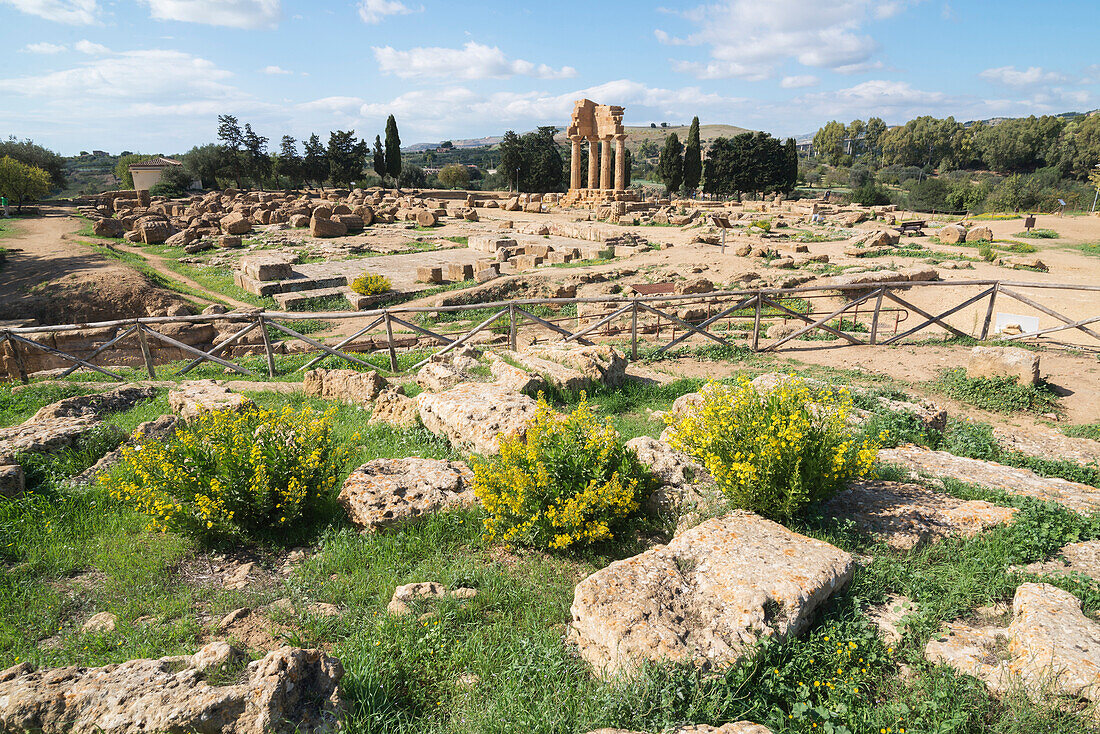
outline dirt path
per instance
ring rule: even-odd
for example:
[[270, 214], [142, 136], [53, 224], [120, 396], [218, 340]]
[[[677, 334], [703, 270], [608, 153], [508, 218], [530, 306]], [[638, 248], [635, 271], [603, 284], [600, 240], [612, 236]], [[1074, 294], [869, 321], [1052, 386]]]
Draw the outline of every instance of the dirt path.
[[82, 226], [79, 220], [72, 217], [64, 210], [53, 207], [42, 207], [43, 217], [15, 220], [11, 235], [4, 238], [3, 245], [10, 251], [5, 264], [0, 271], [0, 312], [7, 314], [18, 313], [30, 290], [36, 286], [66, 275], [95, 272], [110, 267], [111, 263], [74, 240], [73, 236]]
[[255, 307], [251, 304], [237, 300], [224, 293], [211, 291], [205, 286], [185, 275], [170, 269], [166, 264], [167, 258], [146, 252], [142, 248], [112, 240], [105, 241], [96, 239], [104, 244], [108, 243], [117, 250], [141, 256], [149, 266], [163, 276], [183, 283], [203, 293], [208, 294], [205, 300], [211, 303], [223, 302], [237, 309], [250, 309]]

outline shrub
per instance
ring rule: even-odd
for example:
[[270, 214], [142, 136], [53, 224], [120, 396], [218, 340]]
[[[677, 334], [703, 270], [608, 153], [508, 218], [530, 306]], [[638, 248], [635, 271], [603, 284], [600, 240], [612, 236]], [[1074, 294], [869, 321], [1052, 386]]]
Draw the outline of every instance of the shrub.
[[244, 410], [206, 413], [178, 428], [172, 437], [124, 448], [118, 469], [102, 480], [113, 498], [150, 517], [150, 529], [175, 531], [202, 537], [242, 535], [256, 537], [287, 530], [312, 519], [329, 499], [339, 473], [348, 457], [347, 450], [335, 444], [332, 431], [335, 409], [319, 415], [307, 407], [299, 412], [289, 406], [278, 412], [251, 407]]
[[815, 398], [802, 380], [793, 378], [762, 394], [744, 376], [735, 387], [711, 382], [704, 390], [702, 403], [672, 418], [671, 445], [690, 454], [703, 463], [725, 493], [739, 507], [775, 519], [789, 519], [814, 502], [829, 498], [851, 478], [869, 475], [876, 457], [879, 438], [858, 440], [846, 423], [853, 402], [846, 389], [821, 391]]
[[387, 292], [391, 289], [391, 283], [389, 279], [381, 275], [367, 273], [354, 279], [350, 286], [353, 291], [359, 295], [368, 296], [375, 295]]
[[1012, 376], [970, 378], [963, 367], [943, 371], [937, 379], [937, 384], [948, 396], [986, 410], [1003, 413], [1022, 412], [1034, 412], [1039, 413], [1055, 411], [1060, 408], [1058, 397], [1047, 385], [1022, 385]]
[[868, 206], [881, 205], [890, 203], [890, 199], [889, 192], [884, 188], [875, 184], [873, 180], [868, 180], [850, 193], [849, 199], [853, 203]]
[[561, 549], [615, 539], [640, 512], [642, 493], [650, 481], [633, 452], [622, 445], [619, 434], [607, 420], [600, 420], [585, 398], [571, 414], [559, 415], [540, 397], [536, 416], [529, 424], [525, 438], [512, 437], [500, 440], [501, 455], [491, 460], [474, 460], [474, 490], [489, 516], [484, 521], [485, 539], [544, 548]]

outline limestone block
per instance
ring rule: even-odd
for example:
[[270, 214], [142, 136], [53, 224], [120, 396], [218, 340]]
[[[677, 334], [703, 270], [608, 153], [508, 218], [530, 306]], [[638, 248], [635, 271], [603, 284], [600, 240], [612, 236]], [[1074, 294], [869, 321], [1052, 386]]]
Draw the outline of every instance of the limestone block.
[[993, 239], [993, 234], [991, 229], [987, 226], [976, 226], [967, 231], [965, 238], [965, 242], [978, 242], [982, 241], [991, 242]]
[[16, 498], [22, 495], [25, 490], [25, 476], [22, 467], [17, 464], [0, 465], [0, 497], [12, 498]]
[[447, 267], [446, 280], [452, 282], [461, 282], [474, 279], [474, 269], [472, 264], [450, 263]]
[[235, 212], [224, 217], [220, 221], [220, 226], [224, 233], [230, 235], [241, 235], [249, 233], [252, 228], [252, 224], [245, 215], [239, 212]]
[[1016, 347], [993, 347], [979, 346], [972, 349], [967, 363], [966, 372], [967, 377], [975, 378], [982, 377], [1014, 377], [1020, 385], [1031, 385], [1038, 384], [1040, 380], [1040, 357], [1038, 353]]
[[366, 406], [373, 402], [383, 390], [388, 387], [388, 382], [375, 371], [361, 372], [350, 369], [314, 369], [306, 372], [303, 379], [303, 392], [308, 395], [330, 400], [337, 400], [356, 405]]
[[310, 236], [318, 238], [328, 238], [341, 237], [346, 235], [348, 231], [346, 225], [341, 221], [328, 218], [317, 217], [316, 212], [310, 222]]
[[1012, 605], [1012, 620], [1006, 629], [993, 626], [973, 627], [961, 622], [948, 623], [926, 644], [925, 657], [935, 663], [946, 663], [960, 672], [982, 679], [993, 691], [1006, 692], [1019, 682], [1033, 699], [1041, 699], [1048, 691], [1095, 701], [1100, 700], [1100, 624], [1082, 614], [1080, 599], [1069, 592], [1048, 584], [1024, 583], [1017, 588]]
[[991, 527], [1012, 522], [1018, 510], [995, 505], [981, 500], [964, 501], [919, 485], [885, 481], [857, 481], [825, 503], [822, 509], [825, 515], [853, 521], [862, 531], [879, 537], [891, 547], [900, 550], [910, 550], [919, 544], [952, 536], [972, 537]]
[[412, 457], [403, 459], [375, 459], [354, 470], [345, 482], [337, 498], [345, 509], [352, 523], [361, 529], [370, 531], [402, 524], [439, 511], [476, 505], [472, 487], [473, 474], [465, 463], [443, 461]]
[[386, 389], [379, 393], [374, 402], [368, 425], [388, 425], [395, 428], [410, 429], [418, 426], [419, 418], [416, 401], [404, 395], [399, 386]]
[[582, 581], [575, 589], [569, 639], [578, 645], [580, 654], [600, 675], [610, 675], [648, 661], [720, 666], [737, 663], [762, 637], [798, 635], [808, 627], [817, 608], [850, 581], [856, 565], [850, 554], [821, 541], [803, 536], [752, 513], [737, 511], [724, 517], [711, 519], [675, 537], [670, 543], [613, 563]]
[[442, 392], [468, 380], [470, 375], [452, 365], [438, 362], [430, 362], [418, 371], [416, 379], [418, 385], [428, 392]]
[[387, 607], [387, 612], [398, 616], [402, 616], [412, 613], [416, 608], [426, 602], [433, 602], [448, 598], [460, 600], [468, 600], [477, 597], [477, 590], [469, 587], [461, 587], [451, 590], [436, 582], [418, 582], [403, 585], [396, 588]]
[[965, 241], [967, 236], [967, 230], [959, 225], [948, 225], [937, 231], [937, 236], [939, 240], [947, 244], [958, 244]]
[[491, 362], [490, 371], [496, 382], [510, 389], [536, 398], [540, 392], [546, 389], [546, 381], [538, 374], [525, 371], [512, 365], [497, 357]]
[[906, 445], [891, 449], [879, 450], [878, 459], [885, 463], [899, 464], [915, 473], [929, 474], [935, 477], [948, 478], [1004, 491], [1010, 494], [1033, 497], [1042, 500], [1055, 502], [1073, 511], [1086, 515], [1100, 511], [1100, 494], [1095, 487], [1058, 478], [1041, 477], [1030, 470], [1007, 466], [993, 462], [955, 456], [947, 452], [935, 451], [913, 445]]
[[489, 455], [499, 453], [498, 438], [525, 435], [527, 424], [535, 416], [537, 404], [533, 399], [495, 383], [464, 383], [444, 392], [420, 394], [416, 400], [422, 422], [429, 431], [447, 438], [457, 449]]
[[192, 420], [207, 411], [243, 410], [254, 405], [251, 399], [241, 394], [232, 392], [226, 387], [213, 380], [182, 382], [180, 388], [169, 393], [169, 402], [174, 412], [185, 420]]
[[416, 281], [422, 283], [430, 283], [435, 284], [442, 283], [443, 279], [442, 267], [422, 266], [418, 266], [416, 270]]
[[24, 662], [0, 672], [0, 724], [7, 731], [89, 734], [142, 734], [155, 731], [238, 732], [242, 734], [311, 734], [331, 731], [343, 716], [344, 708], [338, 685], [344, 671], [339, 661], [320, 650], [282, 647], [247, 665], [238, 684], [213, 685], [203, 671], [230, 663], [234, 653], [225, 642], [213, 642], [193, 654], [153, 659], [141, 659], [97, 668], [69, 667], [38, 670]]
[[525, 353], [555, 362], [578, 371], [587, 379], [601, 384], [607, 387], [617, 387], [625, 381], [628, 362], [623, 354], [613, 347], [608, 345], [575, 346], [559, 344], [543, 345], [526, 347]]

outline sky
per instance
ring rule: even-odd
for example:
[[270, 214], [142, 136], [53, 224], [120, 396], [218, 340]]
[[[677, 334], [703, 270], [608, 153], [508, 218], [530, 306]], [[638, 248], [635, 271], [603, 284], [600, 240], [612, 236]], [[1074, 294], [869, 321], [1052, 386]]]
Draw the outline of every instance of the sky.
[[708, 3], [577, 1], [305, 0], [0, 0], [0, 137], [28, 138], [67, 155], [94, 149], [172, 154], [215, 140], [218, 114], [233, 114], [277, 145], [280, 137], [352, 129], [372, 140], [394, 113], [404, 144], [473, 138], [567, 123], [574, 99], [624, 106], [627, 125], [684, 124], [697, 114], [703, 123], [725, 123], [785, 136], [809, 134], [828, 121], [880, 116], [890, 125], [924, 114], [965, 120], [1091, 110], [1100, 107], [1100, 3], [1088, 1], [974, 0], [719, 0]]

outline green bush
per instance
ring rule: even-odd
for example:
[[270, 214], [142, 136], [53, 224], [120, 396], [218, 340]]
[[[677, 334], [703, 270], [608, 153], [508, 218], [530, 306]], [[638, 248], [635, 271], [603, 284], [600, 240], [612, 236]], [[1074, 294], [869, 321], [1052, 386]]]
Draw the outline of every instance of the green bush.
[[1043, 413], [1060, 410], [1059, 398], [1047, 385], [1021, 385], [1013, 376], [967, 378], [965, 368], [956, 368], [942, 371], [935, 384], [950, 397], [986, 410], [1003, 413], [1024, 412]]
[[883, 205], [891, 203], [889, 192], [883, 187], [876, 185], [873, 180], [868, 180], [851, 192], [849, 198], [852, 203], [866, 206]]
[[353, 291], [359, 295], [368, 296], [376, 295], [388, 292], [391, 288], [391, 283], [389, 279], [384, 276], [370, 273], [366, 273], [353, 280], [350, 286]]
[[632, 450], [625, 448], [610, 421], [600, 419], [585, 398], [569, 415], [559, 415], [541, 397], [536, 415], [529, 424], [524, 438], [513, 437], [500, 439], [500, 457], [473, 462], [475, 492], [488, 514], [484, 522], [485, 539], [540, 548], [562, 549], [621, 538], [631, 521], [639, 516], [645, 491], [650, 488], [650, 479]]
[[859, 440], [846, 423], [853, 404], [847, 389], [823, 391], [815, 396], [801, 379], [791, 378], [767, 392], [758, 392], [745, 376], [735, 387], [711, 382], [703, 391], [702, 403], [672, 416], [671, 445], [696, 457], [709, 471], [727, 496], [739, 507], [775, 519], [786, 520], [802, 512], [810, 504], [830, 497], [850, 479], [870, 474], [877, 455], [879, 437]]
[[1064, 434], [1070, 437], [1088, 438], [1093, 440], [1100, 441], [1100, 422], [1093, 422], [1095, 423], [1066, 426], [1061, 429]]
[[332, 427], [336, 409], [319, 415], [307, 408], [297, 412], [288, 406], [279, 412], [250, 407], [240, 411], [207, 412], [178, 428], [174, 435], [163, 441], [151, 441], [124, 448], [119, 466], [102, 480], [112, 498], [150, 517], [149, 529], [171, 530], [204, 538], [238, 536], [254, 538], [281, 535], [313, 520], [332, 498], [335, 482], [347, 459], [348, 451], [335, 443]]

